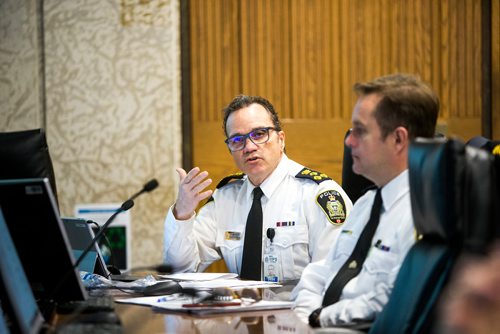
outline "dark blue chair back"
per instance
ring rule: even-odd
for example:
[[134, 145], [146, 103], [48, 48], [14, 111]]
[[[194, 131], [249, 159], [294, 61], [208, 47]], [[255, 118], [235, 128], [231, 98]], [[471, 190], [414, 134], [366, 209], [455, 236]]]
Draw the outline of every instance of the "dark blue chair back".
[[388, 302], [371, 327], [370, 333], [427, 333], [433, 325], [435, 306], [449, 278], [461, 250], [463, 241], [462, 233], [463, 219], [461, 206], [463, 202], [463, 181], [465, 166], [465, 145], [458, 141], [441, 138], [420, 139], [411, 144], [409, 154], [409, 176], [412, 211], [418, 240], [408, 253], [401, 267]]

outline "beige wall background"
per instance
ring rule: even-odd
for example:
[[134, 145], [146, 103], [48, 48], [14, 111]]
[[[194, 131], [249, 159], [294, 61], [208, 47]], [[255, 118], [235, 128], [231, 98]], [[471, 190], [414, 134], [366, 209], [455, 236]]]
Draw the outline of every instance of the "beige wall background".
[[62, 215], [71, 216], [76, 203], [120, 203], [142, 188], [143, 184], [155, 176], [161, 184], [158, 189], [137, 199], [131, 212], [132, 226], [132, 266], [146, 265], [161, 262], [163, 218], [176, 193], [177, 179], [174, 168], [181, 164], [180, 95], [180, 65], [179, 4], [177, 0], [128, 1], [124, 0], [84, 0], [72, 1], [50, 0], [1, 0], [0, 6], [0, 131], [11, 131], [42, 127], [46, 129], [50, 152], [53, 160]]

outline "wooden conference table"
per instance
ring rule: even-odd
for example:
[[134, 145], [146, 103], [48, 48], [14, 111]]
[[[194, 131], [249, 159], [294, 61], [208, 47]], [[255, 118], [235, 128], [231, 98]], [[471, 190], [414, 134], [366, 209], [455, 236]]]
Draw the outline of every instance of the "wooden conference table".
[[115, 308], [123, 324], [124, 334], [159, 333], [199, 333], [208, 334], [212, 333], [216, 334], [235, 333], [264, 333], [268, 334], [275, 333], [314, 333], [313, 329], [299, 319], [292, 310], [270, 310], [254, 312], [244, 312], [205, 316], [195, 316], [184, 314], [156, 311], [147, 306], [116, 303]]

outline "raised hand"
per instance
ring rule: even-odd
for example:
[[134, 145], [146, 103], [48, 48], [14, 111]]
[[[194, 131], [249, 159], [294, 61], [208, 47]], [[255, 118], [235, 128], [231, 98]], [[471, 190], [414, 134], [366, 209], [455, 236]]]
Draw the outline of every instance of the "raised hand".
[[212, 195], [212, 190], [205, 190], [213, 181], [207, 177], [209, 173], [205, 171], [201, 172], [199, 168], [195, 167], [187, 173], [183, 168], [177, 168], [176, 170], [179, 175], [180, 180], [178, 196], [173, 209], [173, 213], [176, 219], [181, 220], [189, 219], [193, 214], [196, 208], [202, 200], [206, 199]]

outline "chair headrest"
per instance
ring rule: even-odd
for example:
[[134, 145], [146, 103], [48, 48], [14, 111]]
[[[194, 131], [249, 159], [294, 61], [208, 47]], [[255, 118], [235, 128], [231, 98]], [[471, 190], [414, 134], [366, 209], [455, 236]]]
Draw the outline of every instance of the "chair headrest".
[[478, 148], [483, 149], [491, 153], [498, 158], [500, 158], [500, 140], [491, 140], [485, 137], [481, 136], [476, 136], [467, 141], [466, 145], [469, 146]]
[[52, 190], [57, 199], [57, 192], [54, 171], [44, 130], [42, 129], [27, 130], [8, 132], [0, 132], [0, 161], [3, 161], [0, 165], [0, 179], [9, 179], [38, 178], [47, 177], [50, 181]]
[[466, 162], [466, 167], [464, 179], [464, 202], [463, 206], [464, 230], [464, 246], [470, 251], [480, 253], [486, 253], [489, 246], [496, 237], [496, 214], [498, 198], [497, 177], [495, 169], [494, 157], [485, 150], [480, 148], [470, 146], [466, 146], [465, 156]]
[[410, 144], [408, 165], [409, 171], [410, 194], [415, 227], [418, 233], [424, 236], [452, 242], [456, 240], [462, 225], [462, 219], [460, 207], [463, 195], [462, 184], [464, 169], [464, 156], [465, 146], [460, 140], [441, 138], [418, 138]]

